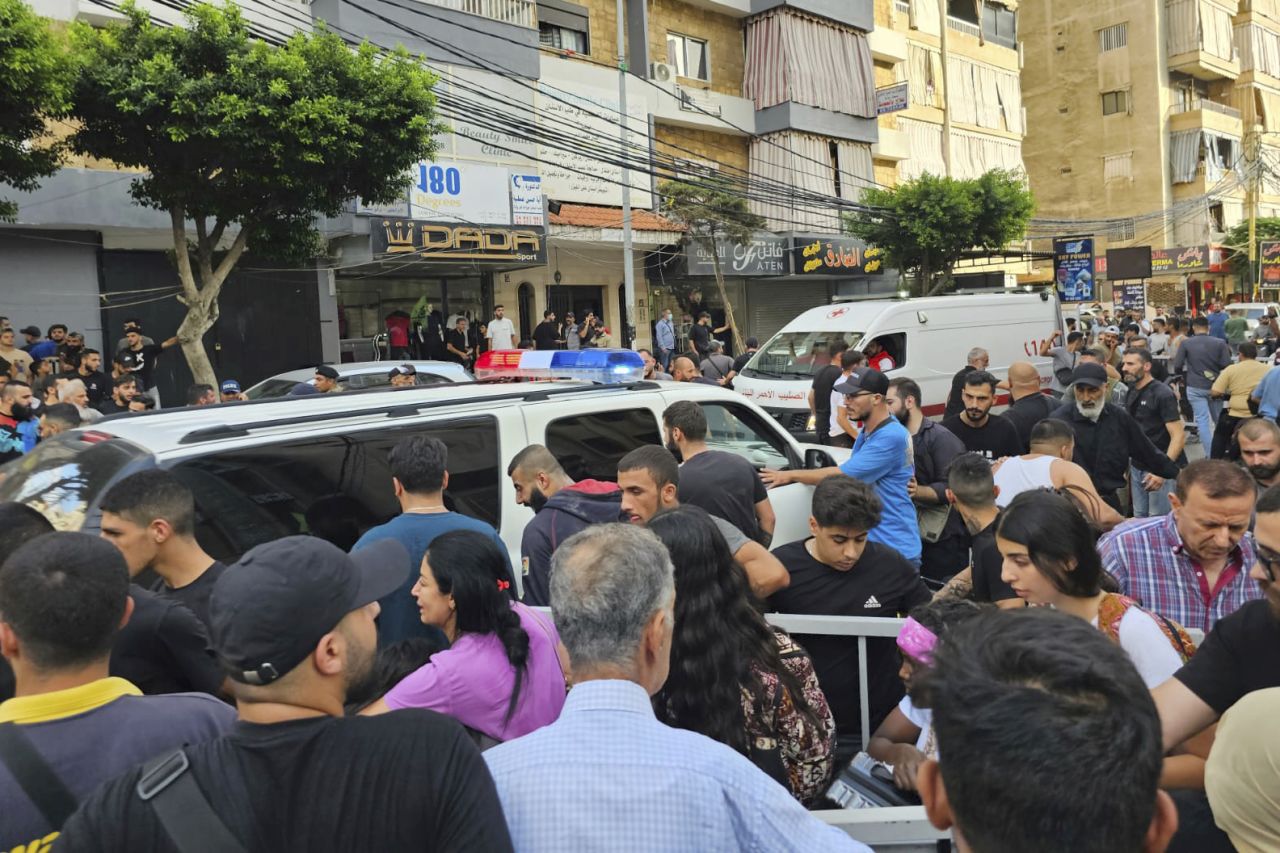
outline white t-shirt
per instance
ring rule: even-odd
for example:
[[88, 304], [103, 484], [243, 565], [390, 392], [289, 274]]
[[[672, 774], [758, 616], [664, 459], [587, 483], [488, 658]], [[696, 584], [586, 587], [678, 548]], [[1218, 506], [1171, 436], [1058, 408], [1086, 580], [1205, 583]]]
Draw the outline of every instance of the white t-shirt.
[[513, 322], [508, 318], [492, 319], [488, 322], [486, 336], [491, 342], [491, 349], [498, 350], [509, 350], [515, 348], [515, 330]]
[[931, 710], [914, 707], [909, 695], [904, 695], [898, 706], [898, 710], [913, 724], [920, 728], [920, 733], [915, 744], [917, 749], [927, 757], [933, 759], [937, 758], [937, 746], [932, 727]]
[[[1152, 616], [1136, 607], [1130, 607], [1123, 615], [1119, 628], [1119, 643], [1129, 656], [1147, 687], [1151, 689], [1168, 680], [1183, 665], [1180, 655], [1175, 651], [1171, 642]], [[1098, 628], [1097, 617], [1091, 622]]]

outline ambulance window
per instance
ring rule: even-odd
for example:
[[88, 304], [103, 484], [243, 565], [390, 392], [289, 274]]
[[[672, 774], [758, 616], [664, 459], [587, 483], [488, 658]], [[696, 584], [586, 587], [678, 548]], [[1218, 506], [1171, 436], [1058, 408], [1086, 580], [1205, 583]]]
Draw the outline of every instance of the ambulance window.
[[789, 444], [772, 424], [744, 406], [705, 402], [701, 404], [708, 422], [707, 444], [710, 448], [735, 453], [745, 458], [758, 468], [765, 467], [782, 470], [793, 467]]
[[548, 424], [544, 444], [556, 458], [569, 476], [575, 480], [592, 479], [612, 482], [617, 480], [617, 463], [630, 451], [642, 445], [663, 443], [657, 419], [654, 413], [645, 407], [621, 410], [597, 412], [558, 419]]
[[256, 545], [285, 536], [301, 534], [317, 535], [347, 550], [367, 530], [401, 513], [392, 490], [388, 454], [398, 441], [412, 434], [427, 434], [442, 440], [448, 449], [449, 485], [445, 493], [445, 505], [450, 509], [499, 526], [499, 468], [497, 429], [495, 419], [483, 417], [341, 434], [329, 434], [211, 454], [177, 463], [172, 472], [195, 493], [197, 512], [196, 540], [215, 558], [229, 563]]
[[907, 362], [906, 339], [906, 333], [897, 333], [878, 336], [872, 339], [880, 344], [884, 350], [893, 360], [895, 370], [906, 366]]

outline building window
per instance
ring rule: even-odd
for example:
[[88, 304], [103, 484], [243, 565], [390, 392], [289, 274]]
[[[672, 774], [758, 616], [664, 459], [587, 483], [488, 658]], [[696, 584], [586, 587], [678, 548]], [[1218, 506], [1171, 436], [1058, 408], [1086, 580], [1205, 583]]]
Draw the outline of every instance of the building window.
[[587, 32], [575, 30], [545, 22], [539, 22], [539, 36], [540, 44], [544, 47], [570, 51], [580, 54], [589, 54]]
[[690, 79], [709, 80], [709, 51], [707, 41], [669, 32], [667, 36], [668, 61], [676, 70], [677, 75]]
[[1128, 99], [1126, 90], [1118, 90], [1120, 91], [1107, 92], [1102, 94], [1102, 113], [1104, 116], [1128, 112]]
[[1099, 30], [1099, 52], [1106, 52], [1127, 46], [1127, 23], [1121, 23]]
[[1119, 181], [1132, 181], [1132, 151], [1124, 153], [1104, 156], [1104, 182], [1109, 183]]

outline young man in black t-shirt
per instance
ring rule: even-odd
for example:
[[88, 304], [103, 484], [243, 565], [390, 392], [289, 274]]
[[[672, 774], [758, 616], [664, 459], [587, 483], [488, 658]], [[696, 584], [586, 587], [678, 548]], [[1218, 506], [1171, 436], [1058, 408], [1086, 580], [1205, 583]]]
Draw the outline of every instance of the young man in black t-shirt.
[[[826, 478], [814, 489], [810, 539], [782, 546], [773, 552], [791, 574], [788, 587], [769, 596], [769, 610], [786, 613], [852, 616], [899, 616], [932, 598], [915, 567], [893, 548], [867, 540], [867, 532], [881, 522], [881, 503], [871, 486], [843, 474]], [[804, 644], [812, 658], [820, 684], [835, 717], [842, 753], [854, 746], [862, 746], [857, 637], [806, 636]], [[888, 639], [867, 640], [870, 730], [874, 730], [903, 695], [895, 642]]]
[[678, 497], [681, 502], [699, 506], [710, 514], [728, 521], [749, 538], [767, 545], [773, 534], [776, 517], [763, 482], [754, 466], [738, 454], [708, 449], [706, 441], [708, 426], [706, 416], [701, 406], [691, 401], [680, 401], [667, 408], [663, 415], [667, 446], [683, 460], [680, 472]]
[[444, 341], [448, 359], [465, 367], [470, 367], [474, 357], [474, 349], [471, 347], [467, 332], [468, 324], [464, 317], [459, 317], [456, 322], [455, 328], [447, 330], [444, 334]]
[[[458, 723], [434, 712], [412, 709], [375, 717], [343, 717], [346, 697], [371, 676], [376, 655], [378, 599], [395, 592], [414, 569], [402, 544], [388, 539], [350, 555], [317, 537], [292, 536], [256, 547], [223, 574], [212, 597], [210, 614], [217, 657], [233, 682], [240, 719], [229, 735], [186, 749], [190, 775], [229, 834], [246, 850], [458, 850], [509, 851], [513, 849], [494, 784], [475, 744]], [[134, 770], [98, 788], [65, 823], [58, 847], [64, 851], [117, 850], [173, 851], [177, 849], [152, 804], [135, 791], [143, 771]]]
[[[831, 362], [818, 369], [814, 374], [809, 399], [810, 409], [814, 413], [817, 442], [825, 445], [830, 443], [829, 431], [831, 411], [831, 396], [835, 382], [842, 376], [841, 357], [848, 347], [842, 337], [830, 342], [828, 349], [831, 358]], [[820, 345], [814, 344], [814, 352]]]
[[532, 334], [536, 350], [554, 350], [559, 348], [560, 338], [560, 328], [556, 322], [556, 317], [553, 311], [544, 311], [544, 320], [536, 326]]
[[158, 578], [151, 591], [182, 604], [198, 617], [205, 626], [209, 626], [209, 600], [216, 582], [226, 567], [201, 549], [195, 538], [195, 505], [192, 491], [167, 470], [154, 468], [132, 474], [111, 487], [100, 503], [102, 535], [123, 552], [132, 577], [150, 569]]
[[961, 395], [964, 407], [960, 413], [946, 418], [942, 425], [959, 438], [968, 451], [978, 453], [990, 460], [1019, 455], [1022, 451], [1021, 440], [1013, 423], [989, 412], [996, 400], [997, 379], [986, 370], [973, 370], [965, 376]]
[[969, 597], [979, 602], [994, 603], [1003, 608], [1020, 608], [1026, 605], [1001, 578], [1003, 559], [995, 543], [995, 533], [999, 512], [996, 504], [997, 490], [994, 484], [991, 463], [977, 453], [965, 453], [955, 458], [949, 467], [946, 497], [973, 536], [971, 550], [971, 565], [948, 583], [947, 593], [960, 597]]
[[139, 385], [139, 393], [151, 393], [154, 397], [154, 370], [157, 360], [162, 353], [178, 343], [177, 336], [171, 337], [158, 344], [144, 344], [141, 325], [130, 325], [125, 328], [125, 339], [128, 345], [116, 354], [116, 359], [126, 371], [137, 378]]

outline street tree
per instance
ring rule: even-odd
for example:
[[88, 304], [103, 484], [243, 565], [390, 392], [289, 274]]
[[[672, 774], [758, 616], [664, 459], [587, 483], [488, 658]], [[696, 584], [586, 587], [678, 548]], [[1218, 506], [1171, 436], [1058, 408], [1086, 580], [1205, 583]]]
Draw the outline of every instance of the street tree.
[[754, 233], [765, 226], [763, 218], [751, 212], [746, 199], [730, 183], [719, 177], [707, 177], [694, 183], [668, 179], [659, 184], [658, 191], [662, 201], [662, 212], [669, 219], [685, 227], [690, 241], [697, 243], [710, 255], [720, 299], [725, 308], [726, 323], [730, 328], [736, 353], [745, 351], [744, 342], [734, 317], [732, 304], [728, 297], [716, 243], [722, 240], [729, 244], [749, 243]]
[[[1250, 293], [1258, 283], [1258, 253], [1252, 265], [1249, 261], [1249, 224], [1247, 219], [1228, 230], [1223, 245], [1226, 252], [1225, 261], [1230, 265], [1230, 270]], [[1270, 217], [1256, 218], [1255, 241], [1280, 241], [1280, 218]]]
[[864, 192], [861, 199], [866, 209], [845, 214], [845, 230], [884, 251], [888, 264], [904, 272], [916, 271], [921, 295], [932, 295], [950, 286], [955, 265], [967, 253], [975, 250], [1000, 251], [1023, 236], [1034, 211], [1034, 200], [1021, 175], [996, 168], [975, 179], [964, 180], [938, 176], [928, 173], [890, 188], [870, 188]]
[[337, 215], [354, 196], [385, 204], [406, 193], [410, 166], [435, 154], [435, 137], [445, 129], [436, 119], [435, 77], [405, 51], [384, 52], [366, 43], [354, 49], [332, 32], [297, 33], [278, 46], [253, 37], [237, 7], [196, 4], [185, 9], [186, 27], [161, 27], [130, 3], [122, 25], [98, 29], [80, 25], [72, 33], [79, 67], [72, 90], [73, 114], [81, 127], [69, 140], [75, 151], [144, 171], [130, 185], [133, 199], [170, 214], [174, 261], [186, 314], [176, 333], [196, 382], [216, 383], [202, 337], [218, 319], [218, 298], [229, 274], [247, 251], [281, 261], [302, 263], [324, 250], [315, 223], [317, 215]]
[[[53, 174], [57, 169], [65, 149], [64, 144], [47, 133], [46, 121], [66, 115], [68, 64], [67, 55], [47, 24], [22, 0], [0, 0], [0, 118], [0, 182], [24, 191], [37, 189], [40, 178]], [[18, 206], [11, 200], [0, 199], [0, 220], [13, 220]]]

